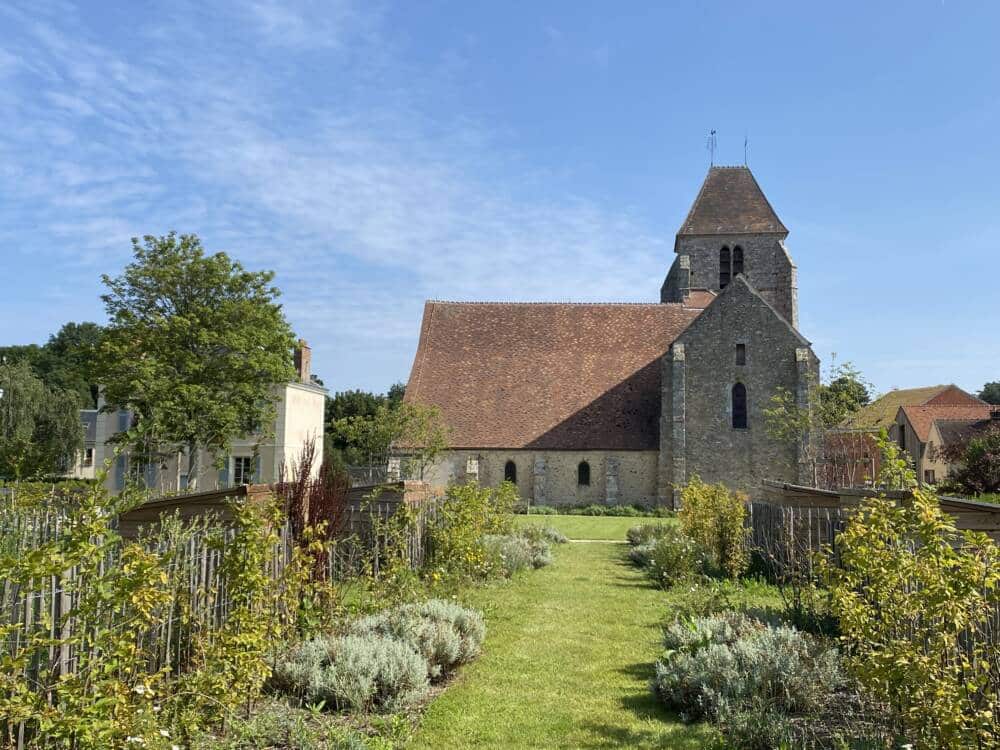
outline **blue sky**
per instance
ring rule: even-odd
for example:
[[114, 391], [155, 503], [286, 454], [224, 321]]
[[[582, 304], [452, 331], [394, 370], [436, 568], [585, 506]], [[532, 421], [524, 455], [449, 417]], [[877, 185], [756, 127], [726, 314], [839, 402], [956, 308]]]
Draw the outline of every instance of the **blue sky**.
[[275, 269], [292, 326], [314, 346], [314, 368], [331, 388], [381, 389], [408, 376], [424, 299], [654, 301], [673, 255], [671, 242], [707, 170], [706, 133], [719, 131], [718, 163], [742, 163], [744, 136], [749, 136], [749, 164], [790, 232], [788, 246], [799, 267], [800, 327], [823, 359], [852, 360], [880, 390], [950, 381], [972, 390], [1000, 377], [1000, 182], [1000, 58], [994, 53], [1000, 6], [995, 3], [583, 3], [375, 2], [371, 0], [83, 3], [6, 0], [0, 14], [0, 343], [42, 342], [66, 320], [102, 320], [100, 273], [117, 274], [130, 257], [130, 236], [178, 230], [198, 232], [209, 249], [227, 251], [250, 267]]

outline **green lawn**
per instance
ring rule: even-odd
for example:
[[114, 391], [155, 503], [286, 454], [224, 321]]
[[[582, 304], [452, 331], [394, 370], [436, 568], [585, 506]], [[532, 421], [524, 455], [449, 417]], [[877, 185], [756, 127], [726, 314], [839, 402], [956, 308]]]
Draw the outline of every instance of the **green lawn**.
[[580, 539], [624, 541], [627, 529], [635, 525], [646, 523], [672, 523], [672, 519], [658, 518], [594, 516], [571, 515], [517, 515], [514, 520], [518, 526], [531, 525], [553, 526], [559, 529], [570, 539]]
[[[703, 726], [685, 726], [654, 702], [647, 685], [658, 650], [660, 628], [667, 613], [666, 594], [649, 586], [640, 572], [627, 563], [625, 545], [604, 543], [559, 545], [554, 565], [520, 576], [508, 584], [469, 591], [466, 602], [485, 611], [489, 630], [483, 656], [462, 670], [456, 680], [429, 707], [410, 747], [418, 748], [702, 748], [709, 743], [712, 731]], [[621, 539], [628, 526], [651, 519], [568, 516], [522, 517], [519, 522], [542, 522], [556, 526], [569, 536], [591, 539]]]

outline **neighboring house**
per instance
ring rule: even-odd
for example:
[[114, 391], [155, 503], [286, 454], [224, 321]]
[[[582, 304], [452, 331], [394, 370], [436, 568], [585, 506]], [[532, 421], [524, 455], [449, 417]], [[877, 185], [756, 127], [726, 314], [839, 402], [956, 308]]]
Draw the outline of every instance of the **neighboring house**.
[[906, 389], [895, 389], [879, 397], [847, 418], [840, 427], [826, 432], [819, 484], [828, 488], [872, 486], [881, 469], [880, 455], [875, 438], [883, 428], [892, 440], [899, 441], [899, 429], [896, 420], [900, 407], [923, 407], [982, 406], [981, 400], [952, 384]]
[[538, 503], [671, 503], [691, 476], [752, 492], [764, 478], [801, 483], [813, 481], [806, 445], [776, 441], [767, 434], [763, 413], [779, 386], [790, 390], [804, 408], [820, 365], [808, 342], [797, 330], [797, 270], [783, 242], [788, 233], [747, 167], [711, 167], [675, 241], [675, 257], [655, 303], [581, 303], [427, 302], [405, 400], [439, 407], [450, 433], [451, 448], [431, 471], [432, 484], [471, 479], [488, 486], [513, 480], [522, 496]]
[[[308, 442], [315, 441], [316, 459], [312, 468], [313, 477], [318, 474], [323, 454], [323, 438], [326, 389], [315, 383], [311, 376], [311, 353], [304, 341], [300, 341], [294, 357], [298, 379], [277, 388], [276, 417], [271, 436], [265, 437], [253, 435], [233, 440], [219, 468], [214, 454], [205, 451], [200, 458], [199, 490], [212, 490], [248, 483], [271, 483], [290, 476]], [[188, 459], [186, 450], [173, 453], [149, 464], [141, 464], [126, 454], [115, 456], [115, 445], [108, 441], [116, 434], [128, 428], [132, 417], [128, 411], [102, 411], [106, 406], [102, 394], [99, 399], [95, 428], [95, 463], [111, 462], [106, 481], [107, 488], [113, 492], [121, 491], [130, 477], [157, 493], [185, 492], [190, 483], [187, 475]]]
[[1000, 424], [1000, 409], [981, 402], [977, 405], [949, 405], [901, 406], [897, 412], [894, 435], [901, 449], [906, 450], [912, 458], [920, 484], [933, 485], [946, 478], [951, 466], [942, 454], [944, 450], [968, 439], [971, 435], [988, 427], [991, 423]]
[[94, 479], [96, 474], [96, 437], [98, 414], [97, 409], [85, 409], [80, 411], [80, 418], [84, 439], [84, 446], [75, 457], [73, 465], [65, 475], [77, 479]]

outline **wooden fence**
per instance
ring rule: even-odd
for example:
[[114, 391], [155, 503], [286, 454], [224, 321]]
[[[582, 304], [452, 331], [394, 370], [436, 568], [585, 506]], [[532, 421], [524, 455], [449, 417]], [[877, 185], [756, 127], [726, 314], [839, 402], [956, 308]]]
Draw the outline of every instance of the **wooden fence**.
[[[222, 563], [237, 531], [224, 501], [235, 496], [255, 502], [265, 497], [258, 488], [244, 488], [228, 493], [201, 493], [193, 499], [172, 498], [150, 503], [106, 522], [109, 535], [121, 525], [124, 536], [166, 559], [170, 601], [157, 609], [154, 628], [134, 634], [151, 674], [165, 667], [177, 673], [190, 663], [194, 632], [219, 629], [227, 620], [231, 607]], [[94, 572], [73, 568], [21, 585], [0, 579], [0, 627], [16, 625], [0, 643], [0, 657], [17, 655], [32, 639], [47, 638], [52, 644], [44, 654], [36, 650], [22, 677], [28, 685], [50, 685], [59, 675], [77, 672], [80, 656], [72, 645], [77, 624], [73, 616], [83, 595], [105, 572], [117, 565], [123, 545], [111, 544]], [[388, 486], [383, 492], [358, 491], [348, 498], [345, 520], [327, 547], [323, 572], [330, 580], [343, 581], [362, 574], [379, 577], [386, 550], [403, 555], [413, 568], [422, 566], [427, 552], [427, 527], [437, 516], [439, 501], [416, 488]], [[14, 491], [9, 489], [0, 496], [0, 554], [19, 558], [63, 536], [71, 511], [64, 503], [19, 507]], [[265, 563], [267, 575], [279, 582], [291, 559], [295, 542], [289, 523], [284, 523]], [[118, 612], [106, 611], [101, 616], [102, 627], [127, 629], [132, 626]], [[393, 522], [404, 503], [410, 507], [412, 522], [402, 525]], [[16, 748], [24, 747], [28, 740], [23, 724], [13, 730]], [[287, 619], [295, 613], [275, 611], [264, 615]], [[100, 545], [107, 537], [91, 539]]]

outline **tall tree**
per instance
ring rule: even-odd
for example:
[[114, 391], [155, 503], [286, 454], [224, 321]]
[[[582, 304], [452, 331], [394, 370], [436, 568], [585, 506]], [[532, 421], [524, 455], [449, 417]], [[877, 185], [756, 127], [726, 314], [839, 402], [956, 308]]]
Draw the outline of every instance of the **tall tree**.
[[220, 454], [233, 438], [250, 434], [262, 425], [269, 430], [275, 416], [276, 386], [294, 378], [292, 354], [295, 338], [277, 301], [281, 292], [271, 284], [274, 273], [249, 271], [224, 253], [207, 255], [196, 235], [171, 233], [162, 237], [132, 238], [134, 259], [118, 278], [101, 277], [109, 292], [102, 296], [110, 320], [99, 349], [95, 368], [109, 404], [135, 412], [141, 444], [188, 449], [188, 487], [197, 488], [202, 448]]
[[0, 359], [0, 475], [19, 479], [62, 473], [83, 445], [83, 435], [79, 413], [80, 404], [76, 395], [71, 392], [47, 387], [33, 372], [28, 361], [8, 363]]
[[1000, 381], [995, 381], [986, 383], [979, 395], [979, 398], [988, 403], [996, 405], [1000, 405]]
[[70, 322], [63, 325], [59, 331], [51, 336], [43, 348], [45, 354], [40, 363], [40, 374], [49, 386], [73, 391], [79, 394], [87, 406], [96, 405], [97, 387], [92, 371], [92, 363], [100, 342], [103, 329], [98, 324], [91, 322]]

